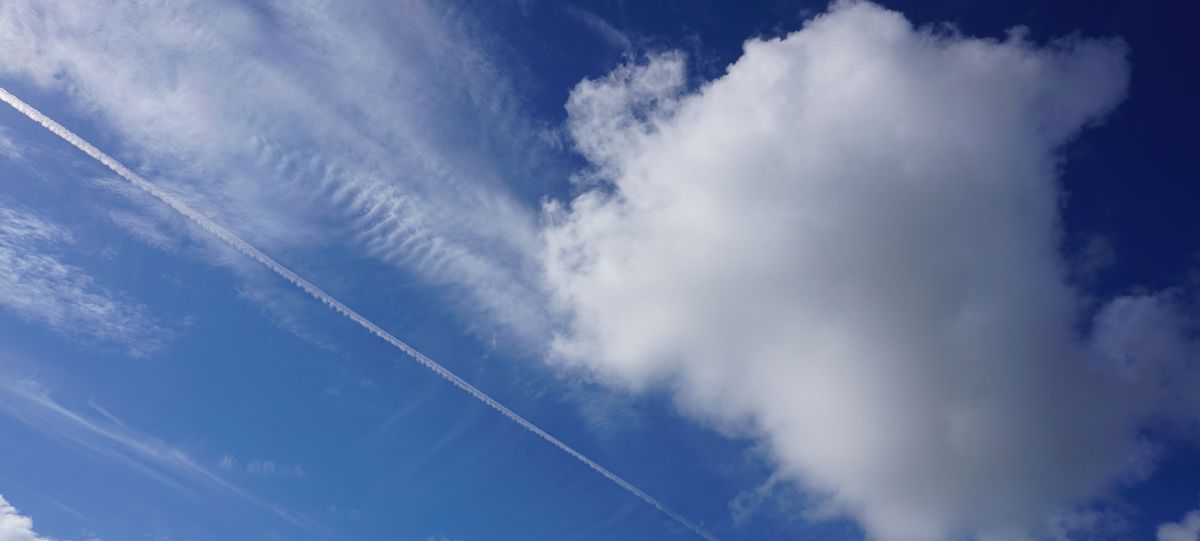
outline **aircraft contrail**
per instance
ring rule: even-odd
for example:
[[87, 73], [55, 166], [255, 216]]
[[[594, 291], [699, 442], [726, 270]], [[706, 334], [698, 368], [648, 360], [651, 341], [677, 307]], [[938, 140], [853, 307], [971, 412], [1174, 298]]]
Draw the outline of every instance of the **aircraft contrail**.
[[18, 111], [101, 163], [135, 186], [161, 201], [203, 229], [282, 277], [314, 298], [359, 325], [460, 389], [539, 437], [548, 442], [707, 541], [718, 541], [715, 537], [646, 493], [535, 425], [441, 365], [399, 339], [234, 234], [172, 196], [168, 192], [137, 174], [113, 158], [41, 112], [0, 87], [0, 99]]

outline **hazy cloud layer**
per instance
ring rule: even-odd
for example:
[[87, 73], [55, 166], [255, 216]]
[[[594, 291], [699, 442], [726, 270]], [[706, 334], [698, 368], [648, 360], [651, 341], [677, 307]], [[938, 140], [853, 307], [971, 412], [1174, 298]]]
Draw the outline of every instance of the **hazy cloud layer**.
[[782, 474], [813, 493], [813, 514], [856, 517], [872, 538], [885, 540], [1008, 539], [1045, 529], [1054, 513], [1092, 497], [1145, 464], [1149, 453], [1137, 430], [1184, 385], [1159, 385], [1165, 372], [1186, 380], [1186, 361], [1196, 357], [1170, 293], [1121, 298], [1102, 310], [1091, 336], [1080, 336], [1077, 324], [1083, 307], [1060, 251], [1058, 148], [1122, 101], [1128, 78], [1125, 45], [1115, 40], [1071, 38], [1037, 46], [1016, 31], [1003, 41], [914, 28], [899, 14], [865, 3], [843, 2], [784, 39], [751, 40], [725, 76], [685, 95], [684, 60], [677, 54], [657, 55], [576, 87], [567, 106], [576, 145], [608, 185], [546, 208], [545, 255], [548, 282], [571, 325], [553, 344], [551, 356], [633, 389], [657, 384], [674, 390], [682, 408], [727, 430], [756, 434], [764, 440]]

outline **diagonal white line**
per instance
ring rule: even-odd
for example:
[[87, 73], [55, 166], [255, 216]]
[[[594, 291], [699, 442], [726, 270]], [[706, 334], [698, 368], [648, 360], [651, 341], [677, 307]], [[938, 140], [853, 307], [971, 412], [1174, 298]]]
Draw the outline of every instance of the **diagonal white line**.
[[444, 367], [383, 329], [327, 293], [200, 213], [176, 199], [161, 188], [142, 177], [63, 126], [0, 87], [0, 99], [102, 164], [135, 186], [168, 205], [203, 229], [269, 269], [338, 313], [353, 321], [460, 389], [564, 452], [708, 541], [718, 541], [714, 536], [633, 485], [548, 433], [497, 401]]

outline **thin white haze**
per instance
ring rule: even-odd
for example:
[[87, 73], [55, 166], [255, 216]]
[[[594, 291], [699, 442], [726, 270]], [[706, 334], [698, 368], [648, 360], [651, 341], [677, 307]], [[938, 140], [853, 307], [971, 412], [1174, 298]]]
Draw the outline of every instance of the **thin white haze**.
[[18, 111], [101, 163], [136, 187], [155, 197], [205, 230], [301, 289], [312, 297], [359, 325], [460, 389], [561, 450], [706, 540], [716, 541], [715, 537], [646, 493], [519, 415], [433, 360], [394, 336], [324, 291], [224, 228], [176, 199], [156, 185], [143, 178], [113, 158], [41, 112], [0, 87], [0, 99]]
[[[102, 409], [92, 406], [109, 419], [110, 424], [106, 426], [71, 410], [52, 399], [33, 382], [27, 381], [0, 381], [0, 409], [33, 429], [78, 445], [100, 455], [115, 457], [135, 470], [144, 473], [170, 487], [184, 489], [169, 472], [188, 476], [234, 495], [324, 539], [339, 539], [325, 528], [301, 515], [296, 515], [268, 503], [232, 484], [210, 470], [196, 463], [185, 453], [144, 435], [128, 430], [121, 421]], [[4, 536], [3, 517], [0, 517], [0, 541], [14, 541]], [[0, 499], [0, 516], [4, 509], [3, 500]], [[42, 541], [41, 537], [27, 541]]]

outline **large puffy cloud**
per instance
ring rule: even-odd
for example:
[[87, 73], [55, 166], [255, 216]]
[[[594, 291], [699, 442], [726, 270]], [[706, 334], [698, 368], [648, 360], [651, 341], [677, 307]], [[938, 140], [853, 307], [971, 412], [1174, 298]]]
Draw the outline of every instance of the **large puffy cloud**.
[[1122, 101], [1129, 75], [1120, 41], [1070, 38], [1039, 46], [1015, 30], [1004, 40], [974, 39], [940, 30], [914, 29], [903, 16], [868, 3], [842, 2], [785, 38], [748, 41], [743, 55], [722, 77], [687, 95], [682, 57], [666, 53], [577, 85], [568, 104], [571, 134], [605, 184], [563, 204], [547, 205], [546, 277], [570, 323], [553, 344], [552, 356], [631, 389], [663, 384], [674, 390], [682, 409], [726, 429], [760, 435], [783, 476], [799, 482], [818, 498], [813, 512], [854, 516], [875, 539], [1018, 538], [1038, 531], [1053, 515], [1110, 487], [1149, 455], [1137, 431], [1162, 399], [1161, 390], [1130, 373], [1167, 371], [1191, 345], [1173, 335], [1143, 340], [1119, 335], [1179, 320], [1168, 295], [1123, 298], [1103, 310], [1095, 336], [1080, 336], [1078, 322], [1085, 306], [1071, 286], [1060, 245], [1057, 149]]
[[50, 541], [46, 538], [40, 537], [34, 532], [32, 520], [28, 517], [20, 514], [15, 508], [0, 495], [0, 541]]

